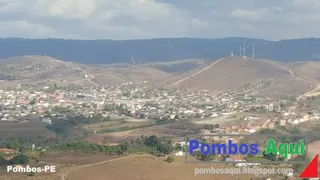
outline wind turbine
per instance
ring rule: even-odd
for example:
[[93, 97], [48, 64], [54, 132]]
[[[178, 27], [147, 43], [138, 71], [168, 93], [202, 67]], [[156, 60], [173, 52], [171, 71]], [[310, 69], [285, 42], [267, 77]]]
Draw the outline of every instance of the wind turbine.
[[131, 56], [131, 60], [133, 64], [136, 64], [132, 55]]
[[252, 58], [254, 61], [255, 57], [255, 45], [258, 43], [252, 43]]

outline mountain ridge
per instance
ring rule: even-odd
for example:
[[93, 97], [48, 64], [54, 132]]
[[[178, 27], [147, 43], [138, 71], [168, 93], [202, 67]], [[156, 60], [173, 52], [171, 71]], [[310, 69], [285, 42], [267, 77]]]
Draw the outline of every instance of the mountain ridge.
[[210, 39], [190, 38], [166, 38], [126, 40], [85, 40], [55, 39], [51, 38], [45, 39], [2, 38], [0, 38], [0, 59], [4, 59], [15, 56], [34, 55], [44, 55], [53, 57], [65, 61], [88, 64], [104, 64], [121, 63], [138, 64], [154, 62], [167, 62], [179, 60], [196, 58], [201, 59], [210, 60], [218, 59], [222, 57], [229, 56], [232, 51], [235, 55], [239, 55], [240, 47], [246, 41], [246, 55], [252, 56], [252, 52], [253, 44], [255, 47], [255, 57], [262, 59], [269, 59], [281, 62], [312, 61], [320, 61], [320, 38], [291, 39], [287, 40], [273, 41], [258, 39], [235, 37], [229, 37], [227, 38]]

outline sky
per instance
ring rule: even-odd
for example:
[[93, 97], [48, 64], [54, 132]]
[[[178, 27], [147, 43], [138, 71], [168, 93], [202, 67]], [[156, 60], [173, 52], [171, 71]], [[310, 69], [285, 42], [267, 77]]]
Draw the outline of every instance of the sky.
[[117, 40], [132, 39], [142, 39], [170, 37], [210, 38], [233, 37], [246, 37], [273, 40], [312, 37], [320, 37], [320, 0], [0, 0], [0, 37], [45, 38], [100, 39], [113, 39]]

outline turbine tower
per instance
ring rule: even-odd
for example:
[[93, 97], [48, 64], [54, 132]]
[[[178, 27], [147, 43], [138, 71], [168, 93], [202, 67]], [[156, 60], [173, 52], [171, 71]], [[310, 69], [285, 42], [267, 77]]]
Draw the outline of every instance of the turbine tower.
[[246, 56], [246, 45], [244, 40], [243, 54], [243, 56]]
[[253, 43], [253, 51], [252, 58], [255, 59], [255, 45]]
[[256, 43], [252, 43], [252, 58], [254, 61], [255, 57], [255, 47]]
[[131, 60], [133, 64], [136, 64], [132, 55], [131, 56]]

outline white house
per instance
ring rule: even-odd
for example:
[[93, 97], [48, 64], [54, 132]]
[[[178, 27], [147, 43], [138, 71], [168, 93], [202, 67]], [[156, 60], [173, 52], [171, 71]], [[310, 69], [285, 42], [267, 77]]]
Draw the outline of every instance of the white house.
[[184, 156], [186, 154], [184, 152], [180, 151], [176, 153], [175, 152], [175, 156]]

